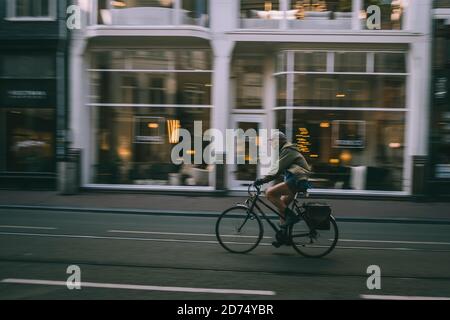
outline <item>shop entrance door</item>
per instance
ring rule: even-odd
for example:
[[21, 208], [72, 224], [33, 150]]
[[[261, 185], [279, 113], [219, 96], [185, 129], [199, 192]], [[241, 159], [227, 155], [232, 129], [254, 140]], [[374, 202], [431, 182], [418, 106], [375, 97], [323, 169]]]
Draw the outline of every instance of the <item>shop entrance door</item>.
[[[257, 135], [256, 139], [252, 139], [246, 136], [243, 144], [239, 144], [235, 141], [233, 164], [228, 166], [229, 170], [228, 174], [229, 180], [229, 188], [233, 190], [246, 190], [250, 184], [254, 182], [259, 176], [260, 178], [261, 171], [259, 155], [260, 139], [258, 130], [264, 128], [264, 116], [258, 115], [235, 115], [233, 118], [233, 128], [237, 129], [241, 129], [245, 132], [250, 129], [254, 129], [258, 135]], [[244, 155], [244, 163], [238, 163], [238, 154]], [[256, 147], [256, 155], [250, 153], [251, 147]], [[253, 159], [255, 155], [257, 158]]]

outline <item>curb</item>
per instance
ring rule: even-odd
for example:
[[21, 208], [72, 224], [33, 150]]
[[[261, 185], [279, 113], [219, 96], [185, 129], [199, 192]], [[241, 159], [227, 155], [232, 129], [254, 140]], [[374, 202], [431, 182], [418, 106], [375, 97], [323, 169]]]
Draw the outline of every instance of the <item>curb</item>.
[[[61, 211], [68, 212], [93, 213], [126, 214], [149, 215], [160, 216], [189, 217], [212, 218], [216, 218], [222, 213], [218, 212], [205, 211], [195, 212], [191, 211], [165, 210], [126, 209], [108, 208], [82, 208], [76, 207], [42, 206], [10, 205], [0, 205], [0, 209], [19, 210], [31, 210], [38, 211], [42, 210], [49, 211]], [[406, 224], [417, 224], [440, 225], [450, 225], [450, 219], [441, 219], [401, 218], [387, 218], [353, 217], [336, 217], [337, 222], [369, 223], [383, 223]], [[270, 218], [277, 221], [278, 217], [275, 216]]]

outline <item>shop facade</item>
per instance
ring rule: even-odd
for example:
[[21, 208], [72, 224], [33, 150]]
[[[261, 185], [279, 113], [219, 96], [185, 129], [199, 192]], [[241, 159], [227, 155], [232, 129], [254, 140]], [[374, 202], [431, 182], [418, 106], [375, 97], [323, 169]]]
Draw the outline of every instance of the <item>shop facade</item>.
[[[129, 1], [120, 7], [93, 6], [85, 9], [86, 28], [74, 37], [71, 53], [71, 126], [75, 147], [83, 150], [82, 185], [88, 188], [139, 190], [244, 190], [249, 183], [264, 173], [262, 167], [251, 163], [250, 155], [245, 156], [246, 164], [219, 166], [207, 164], [174, 164], [171, 157], [173, 146], [179, 143], [179, 129], [186, 129], [195, 137], [194, 124], [201, 121], [203, 132], [209, 129], [281, 129], [299, 147], [314, 169], [313, 184], [317, 193], [354, 194], [412, 195], [414, 181], [419, 181], [420, 172], [414, 169], [416, 156], [428, 157], [429, 102], [428, 94], [430, 51], [431, 7], [427, 1], [404, 2], [400, 1], [383, 2], [381, 30], [368, 30], [366, 5], [365, 1], [318, 1], [316, 6], [293, 1], [199, 1], [195, 2], [176, 0], [152, 5]], [[131, 19], [143, 15], [166, 14], [166, 21]], [[193, 160], [198, 152], [194, 145], [188, 152]], [[430, 12], [430, 18], [419, 18], [423, 12]], [[227, 150], [216, 150], [222, 154]]]
[[57, 162], [64, 157], [64, 144], [62, 140], [66, 125], [65, 117], [66, 109], [66, 72], [67, 34], [58, 26], [65, 21], [65, 1], [50, 0], [37, 2], [11, 0], [2, 2], [0, 6], [0, 37], [3, 45], [0, 54], [0, 183], [2, 188], [38, 188], [55, 189], [57, 184]]
[[430, 148], [430, 158], [428, 176], [428, 187], [432, 195], [437, 196], [450, 196], [450, 98], [449, 94], [450, 90], [450, 1], [435, 1], [433, 28], [433, 53], [432, 66], [431, 107]]

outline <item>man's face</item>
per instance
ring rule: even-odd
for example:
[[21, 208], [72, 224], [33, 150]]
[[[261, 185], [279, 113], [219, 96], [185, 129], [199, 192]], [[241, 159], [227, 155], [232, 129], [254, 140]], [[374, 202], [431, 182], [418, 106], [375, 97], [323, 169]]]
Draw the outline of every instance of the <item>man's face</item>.
[[279, 147], [279, 139], [277, 138], [270, 138], [269, 141], [272, 148], [275, 149]]

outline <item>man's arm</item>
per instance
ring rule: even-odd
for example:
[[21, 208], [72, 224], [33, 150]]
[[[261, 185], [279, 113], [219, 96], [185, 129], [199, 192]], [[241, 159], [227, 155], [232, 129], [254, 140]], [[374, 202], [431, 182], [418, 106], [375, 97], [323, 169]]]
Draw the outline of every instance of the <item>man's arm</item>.
[[294, 158], [287, 148], [286, 150], [283, 150], [279, 158], [276, 162], [272, 167], [268, 174], [263, 178], [257, 181], [261, 184], [265, 184], [270, 182], [274, 180], [282, 174], [283, 174], [285, 170], [289, 167], [295, 158]]

